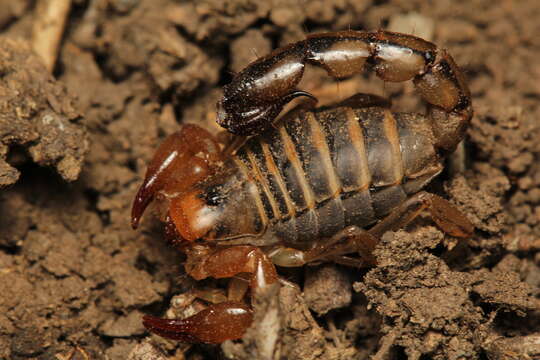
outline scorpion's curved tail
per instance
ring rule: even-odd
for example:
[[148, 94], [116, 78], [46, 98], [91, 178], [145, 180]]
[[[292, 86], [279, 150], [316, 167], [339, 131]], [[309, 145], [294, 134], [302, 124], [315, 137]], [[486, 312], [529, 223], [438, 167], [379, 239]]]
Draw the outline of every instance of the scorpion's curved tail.
[[310, 96], [307, 92], [298, 91], [297, 87], [304, 74], [305, 65], [310, 64], [324, 68], [331, 77], [338, 78], [348, 77], [361, 72], [366, 64], [370, 64], [378, 76], [385, 81], [394, 82], [413, 80], [419, 93], [429, 106], [429, 113], [432, 119], [436, 146], [443, 151], [451, 152], [461, 140], [472, 114], [470, 93], [461, 71], [447, 52], [428, 41], [409, 35], [380, 30], [375, 32], [345, 31], [309, 35], [307, 39], [291, 44], [253, 62], [238, 74], [224, 88], [223, 96], [218, 103], [218, 123], [234, 134], [245, 135], [253, 135], [269, 128], [285, 104], [297, 96]]
[[438, 50], [435, 62], [427, 68], [426, 72], [415, 77], [414, 82], [417, 89], [421, 95], [428, 103], [428, 115], [431, 119], [435, 145], [438, 149], [448, 153], [454, 151], [457, 145], [463, 138], [473, 114], [470, 91], [467, 85], [461, 70], [457, 66], [451, 56], [444, 50]]

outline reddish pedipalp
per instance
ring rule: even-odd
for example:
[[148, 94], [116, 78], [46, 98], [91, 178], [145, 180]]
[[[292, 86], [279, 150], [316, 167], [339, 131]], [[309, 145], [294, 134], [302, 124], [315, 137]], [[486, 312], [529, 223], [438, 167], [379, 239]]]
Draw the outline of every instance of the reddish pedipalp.
[[132, 227], [136, 229], [146, 208], [160, 191], [167, 197], [172, 197], [184, 191], [210, 173], [213, 166], [221, 160], [221, 148], [213, 136], [199, 126], [189, 124], [184, 126], [181, 130], [171, 135], [161, 144], [149, 165], [144, 181], [138, 191], [133, 204], [131, 219]]
[[228, 301], [210, 306], [194, 315], [185, 319], [163, 319], [151, 316], [143, 316], [143, 325], [149, 330], [159, 335], [170, 339], [188, 342], [220, 343], [226, 340], [231, 340], [240, 338], [252, 321], [252, 312], [250, 308], [247, 304], [239, 302]]

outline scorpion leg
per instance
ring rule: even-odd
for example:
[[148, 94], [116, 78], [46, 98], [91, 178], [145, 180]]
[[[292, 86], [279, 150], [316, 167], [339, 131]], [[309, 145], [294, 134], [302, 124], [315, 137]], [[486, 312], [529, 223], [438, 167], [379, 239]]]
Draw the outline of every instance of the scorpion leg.
[[219, 249], [212, 253], [207, 257], [186, 270], [195, 280], [201, 280], [208, 277], [221, 278], [229, 278], [242, 273], [250, 273], [250, 287], [254, 290], [268, 285], [277, 281], [278, 277], [274, 265], [262, 250], [256, 246], [244, 245], [240, 245]]
[[160, 145], [148, 167], [144, 181], [138, 191], [133, 204], [131, 217], [132, 227], [136, 228], [144, 211], [153, 199], [159, 194], [168, 197], [172, 197], [185, 190], [198, 181], [204, 178], [212, 171], [212, 167], [223, 157], [218, 143], [210, 133], [196, 125], [188, 124], [183, 126], [181, 130], [171, 135]]
[[[363, 267], [375, 265], [375, 261], [372, 255], [372, 252], [379, 240], [365, 230], [356, 226], [349, 226], [327, 239], [319, 242], [311, 249], [306, 251], [285, 247], [279, 247], [271, 251], [269, 255], [274, 264], [285, 267], [296, 267], [315, 262], [323, 261], [336, 260], [339, 262], [341, 255], [352, 253], [359, 253], [362, 259], [358, 261], [354, 261], [354, 267]], [[348, 258], [346, 265], [353, 264]]]
[[[470, 222], [456, 207], [446, 200], [436, 195], [422, 191], [413, 196], [398, 206], [385, 218], [370, 229], [365, 230], [356, 226], [350, 226], [339, 232], [329, 239], [318, 244], [312, 249], [305, 251], [289, 248], [276, 248], [269, 255], [275, 264], [281, 266], [301, 266], [307, 263], [321, 261], [333, 261], [356, 267], [371, 266], [376, 263], [372, 253], [380, 238], [386, 231], [394, 231], [404, 227], [420, 214], [422, 210], [427, 209], [438, 227], [446, 233], [452, 236], [463, 238], [470, 237], [475, 229]], [[342, 255], [357, 252], [361, 255], [361, 260], [351, 259]]]
[[248, 138], [249, 137], [241, 136], [234, 136], [233, 134], [233, 138], [230, 139], [226, 144], [223, 150], [223, 154], [225, 157], [229, 156], [234, 155], [239, 148], [245, 143]]
[[[422, 191], [408, 199], [398, 206], [385, 218], [367, 231], [355, 226], [350, 226], [334, 236], [334, 244], [319, 252], [321, 259], [331, 259], [339, 261], [339, 256], [357, 251], [368, 265], [373, 265], [376, 263], [372, 253], [379, 240], [384, 233], [388, 231], [395, 231], [405, 226], [420, 214], [423, 209], [428, 210], [433, 220], [441, 230], [450, 235], [461, 238], [466, 238], [471, 236], [474, 231], [474, 227], [464, 214], [458, 210], [455, 206], [446, 200], [434, 194]], [[346, 257], [344, 263], [350, 262]]]
[[396, 208], [385, 218], [370, 229], [368, 232], [376, 238], [380, 238], [386, 231], [394, 231], [405, 226], [420, 214], [422, 210], [427, 209], [433, 220], [442, 231], [452, 236], [463, 238], [470, 237], [474, 231], [474, 227], [464, 214], [448, 201], [434, 194], [423, 191], [421, 191], [402, 203]]
[[[229, 301], [218, 304], [214, 304], [194, 315], [185, 319], [165, 319], [149, 316], [143, 317], [143, 323], [146, 328], [162, 337], [189, 342], [218, 343], [228, 340], [240, 338], [252, 322], [252, 312], [249, 306], [239, 301]], [[204, 258], [196, 262], [190, 268], [186, 268], [187, 272], [198, 281], [207, 277], [222, 278], [228, 278], [245, 273], [250, 273], [250, 288], [254, 291], [276, 282], [278, 277], [274, 266], [267, 256], [256, 246], [233, 246], [232, 247], [219, 249], [209, 254]], [[237, 299], [242, 291], [241, 287], [230, 290], [230, 296]]]
[[243, 276], [239, 275], [230, 279], [228, 284], [227, 291], [227, 296], [229, 300], [240, 301], [243, 299], [247, 292], [249, 287], [249, 279], [247, 279]]

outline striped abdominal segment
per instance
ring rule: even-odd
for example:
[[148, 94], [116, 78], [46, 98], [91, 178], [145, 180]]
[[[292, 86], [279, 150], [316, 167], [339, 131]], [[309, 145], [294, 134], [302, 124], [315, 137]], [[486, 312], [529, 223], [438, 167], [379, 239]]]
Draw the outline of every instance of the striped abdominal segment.
[[[290, 118], [284, 120], [282, 125], [248, 141], [237, 153], [236, 159], [246, 171], [248, 180], [255, 184], [258, 195], [258, 212], [263, 222], [286, 244], [299, 248], [307, 248], [313, 239], [331, 236], [348, 225], [367, 226], [384, 216], [437, 174], [440, 169], [438, 158], [430, 142], [429, 124], [421, 115], [392, 114], [388, 109], [373, 107], [354, 109], [348, 106], [334, 109], [311, 112], [301, 112]], [[403, 155], [404, 146], [408, 149], [415, 147], [414, 154]], [[409, 181], [413, 181], [413, 186], [406, 186]]]

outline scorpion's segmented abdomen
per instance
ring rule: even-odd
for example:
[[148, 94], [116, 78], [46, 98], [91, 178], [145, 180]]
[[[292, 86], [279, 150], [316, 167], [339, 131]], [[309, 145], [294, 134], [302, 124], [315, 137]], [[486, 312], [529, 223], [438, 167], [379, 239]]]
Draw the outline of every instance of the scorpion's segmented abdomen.
[[283, 120], [282, 125], [250, 140], [238, 151], [237, 158], [247, 170], [259, 189], [261, 217], [283, 242], [297, 247], [308, 246], [308, 242], [316, 238], [331, 236], [348, 225], [366, 226], [385, 215], [409, 195], [418, 191], [440, 171], [441, 167], [433, 146], [430, 124], [426, 118], [420, 115], [402, 113], [394, 114], [385, 108], [371, 107], [358, 109], [340, 107], [334, 109], [311, 112], [299, 111]]

